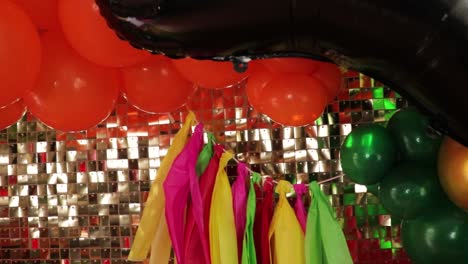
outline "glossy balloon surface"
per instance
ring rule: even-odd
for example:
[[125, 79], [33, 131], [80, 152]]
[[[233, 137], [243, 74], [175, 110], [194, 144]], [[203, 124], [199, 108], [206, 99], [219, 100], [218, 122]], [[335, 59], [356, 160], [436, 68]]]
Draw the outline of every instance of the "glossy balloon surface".
[[76, 131], [85, 130], [96, 125], [105, 119], [111, 112], [117, 99], [121, 82], [120, 72], [115, 69], [98, 66], [79, 56], [68, 44], [62, 35], [55, 32], [42, 34], [43, 52], [44, 56], [40, 74], [35, 87], [25, 96], [24, 101], [31, 113], [47, 125], [58, 130], [67, 131]]
[[249, 66], [248, 72], [247, 72], [249, 76], [247, 80], [246, 87], [246, 93], [250, 104], [258, 111], [262, 112], [265, 101], [261, 96], [263, 90], [273, 78], [274, 74], [270, 71], [263, 65], [258, 63], [250, 63]]
[[23, 101], [21, 100], [17, 100], [17, 101], [4, 107], [0, 108], [0, 129], [4, 129], [16, 123], [23, 116], [26, 111], [26, 108]]
[[58, 19], [57, 8], [58, 0], [14, 0], [29, 16], [33, 22], [39, 30], [57, 30], [60, 26]]
[[388, 123], [387, 127], [391, 132], [395, 139], [400, 152], [401, 158], [405, 160], [421, 161], [434, 162], [437, 158], [438, 152], [442, 138], [430, 130], [428, 118], [419, 113], [416, 109], [404, 109], [394, 114]]
[[295, 73], [310, 74], [314, 73], [319, 69], [320, 63], [315, 60], [303, 58], [273, 58], [269, 59], [265, 59], [260, 61], [267, 69], [274, 73]]
[[318, 62], [318, 69], [311, 75], [315, 78], [322, 82], [326, 89], [328, 101], [329, 102], [333, 101], [338, 94], [340, 90], [343, 86], [343, 79], [341, 71], [336, 64], [329, 63], [325, 62]]
[[415, 220], [409, 220], [403, 221], [401, 233], [403, 245], [405, 250], [415, 264], [432, 264], [455, 263], [464, 263], [468, 258], [468, 245], [467, 241], [468, 233], [468, 218], [467, 214], [453, 208], [445, 208], [434, 205], [426, 214]]
[[451, 200], [459, 207], [465, 210], [468, 210], [468, 148], [448, 137], [446, 137], [441, 145], [438, 158], [438, 173], [441, 184], [443, 188]]
[[380, 200], [382, 204], [390, 213], [393, 216], [404, 219], [413, 219], [429, 211], [436, 201], [444, 197], [442, 194], [442, 190], [438, 181], [437, 174], [435, 166], [429, 164], [413, 162], [405, 162], [396, 166], [382, 179], [380, 187]]
[[357, 183], [367, 185], [376, 183], [381, 180], [384, 176], [394, 164], [396, 157], [396, 151], [395, 144], [388, 130], [377, 124], [369, 124], [357, 127], [347, 136], [341, 148], [340, 154], [341, 156], [341, 165], [344, 173], [352, 180]]
[[41, 45], [38, 33], [35, 26], [31, 21], [27, 14], [17, 5], [13, 2], [9, 1], [0, 1], [0, 82], [0, 107], [7, 105], [24, 96], [28, 90], [32, 88], [37, 78], [40, 69], [41, 59]]

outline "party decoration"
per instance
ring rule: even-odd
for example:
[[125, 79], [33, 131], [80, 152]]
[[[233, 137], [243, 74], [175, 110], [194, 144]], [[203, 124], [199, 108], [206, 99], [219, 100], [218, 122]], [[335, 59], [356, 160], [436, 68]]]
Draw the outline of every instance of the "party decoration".
[[26, 108], [22, 100], [17, 100], [17, 101], [10, 104], [6, 106], [0, 108], [0, 129], [4, 129], [16, 123], [23, 116], [26, 111]]
[[468, 257], [468, 253], [466, 239], [468, 235], [468, 215], [452, 207], [445, 208], [434, 205], [434, 209], [415, 220], [409, 220], [403, 221], [401, 233], [402, 233], [402, 240], [405, 250], [415, 264], [429, 264], [452, 263], [457, 263], [464, 262]]
[[289, 182], [281, 180], [276, 187], [276, 191], [279, 195], [279, 199], [271, 222], [269, 234], [272, 263], [274, 264], [291, 263], [305, 263], [304, 258], [304, 234], [292, 208], [291, 207], [285, 195], [293, 189]]
[[343, 85], [342, 82], [343, 80], [342, 73], [338, 66], [332, 63], [322, 62], [317, 62], [319, 66], [318, 65], [318, 70], [313, 73], [312, 76], [321, 82], [325, 88], [327, 95], [328, 102], [333, 101], [338, 94]]
[[38, 29], [42, 31], [47, 30], [56, 30], [60, 28], [58, 19], [57, 10], [58, 0], [14, 0], [29, 16]]
[[24, 101], [31, 113], [46, 124], [58, 130], [67, 131], [76, 131], [85, 130], [98, 124], [106, 118], [111, 112], [117, 99], [121, 84], [120, 73], [116, 70], [97, 66], [82, 58], [68, 45], [63, 36], [55, 32], [47, 32], [42, 35], [42, 48], [43, 60], [39, 77], [35, 87], [25, 96]]
[[306, 211], [304, 205], [304, 195], [308, 193], [308, 189], [306, 185], [302, 184], [295, 184], [293, 185], [296, 196], [296, 200], [294, 204], [295, 212], [298, 220], [304, 233], [305, 233], [306, 229]]
[[245, 73], [239, 73], [235, 71], [232, 63], [226, 62], [215, 62], [207, 60], [197, 60], [189, 58], [172, 60], [174, 65], [185, 78], [190, 81], [204, 88], [224, 88], [238, 83], [247, 77]]
[[144, 63], [122, 69], [124, 82], [123, 91], [128, 101], [138, 108], [146, 112], [155, 113], [165, 113], [175, 111], [186, 103], [188, 99], [195, 91], [196, 87], [182, 77], [172, 64], [168, 58], [159, 55], [152, 58]]
[[0, 43], [0, 78], [2, 82], [0, 90], [0, 107], [10, 104], [22, 97], [32, 88], [37, 78], [40, 69], [41, 59], [41, 46], [39, 37], [35, 27], [26, 13], [12, 1], [7, 0], [1, 1], [0, 8]]
[[144, 211], [128, 257], [129, 261], [143, 261], [147, 256], [151, 247], [151, 255], [150, 264], [155, 257], [162, 262], [169, 261], [171, 245], [167, 228], [166, 220], [164, 216], [164, 211], [165, 199], [163, 187], [163, 183], [166, 179], [173, 162], [184, 147], [187, 141], [191, 128], [195, 123], [195, 116], [191, 111], [187, 117], [183, 126], [176, 135], [173, 142], [168, 151], [157, 172], [157, 176], [151, 186]]
[[438, 181], [435, 167], [425, 163], [408, 162], [399, 164], [388, 173], [381, 182], [379, 195], [381, 203], [390, 213], [393, 216], [404, 219], [412, 219], [417, 217], [428, 211], [436, 201], [443, 198], [442, 191]]
[[270, 246], [269, 235], [271, 219], [272, 219], [274, 211], [273, 204], [274, 185], [271, 177], [267, 177], [263, 184], [263, 199], [258, 201], [256, 215], [254, 225], [254, 232], [255, 244], [257, 256], [257, 261], [261, 264], [266, 263], [266, 264], [270, 263]]
[[350, 179], [357, 183], [366, 185], [376, 183], [383, 178], [386, 173], [393, 165], [396, 158], [396, 151], [395, 144], [391, 135], [386, 129], [377, 124], [364, 125], [354, 128], [352, 132], [347, 136], [341, 148], [341, 165], [343, 170]]
[[263, 101], [262, 107], [263, 113], [267, 115], [275, 121], [281, 124], [289, 126], [304, 126], [312, 123], [322, 114], [327, 102], [327, 96], [322, 84], [317, 80], [309, 76], [298, 74], [278, 74], [265, 86], [260, 95]]
[[318, 61], [310, 59], [304, 58], [272, 58], [268, 59], [262, 60], [263, 65], [269, 70], [274, 73], [291, 73], [310, 74], [314, 73], [319, 69], [320, 65]]
[[[205, 158], [204, 153], [206, 154], [207, 147], [212, 147], [211, 151], [213, 155], [209, 160], [206, 160], [208, 163], [200, 179], [200, 192], [202, 200], [203, 210], [203, 220], [205, 229], [205, 233], [201, 234], [197, 228], [195, 219], [192, 212], [192, 203], [189, 201], [187, 208], [187, 215], [185, 223], [185, 250], [184, 248], [185, 256], [185, 262], [195, 264], [207, 264], [211, 263], [209, 252], [209, 248], [204, 250], [202, 240], [209, 240], [209, 218], [211, 202], [211, 198], [219, 162], [221, 156], [223, 152], [223, 147], [220, 145], [213, 146], [209, 140], [208, 143], [199, 155], [196, 168], [202, 164]], [[205, 257], [206, 253], [208, 253], [208, 258]], [[208, 136], [213, 137], [210, 133]], [[214, 146], [214, 154], [213, 152], [213, 148]]]
[[[266, 0], [251, 1], [247, 0], [233, 1], [222, 0], [201, 5], [195, 0], [155, 2], [151, 1], [120, 1], [98, 0], [104, 15], [112, 28], [134, 45], [173, 57], [212, 58], [239, 61], [258, 58], [289, 57], [330, 58], [352, 69], [378, 79], [384, 83], [391, 83], [399, 93], [428, 112], [436, 128], [447, 133], [468, 147], [468, 125], [464, 107], [468, 92], [462, 84], [468, 82], [468, 65], [464, 60], [468, 55], [468, 50], [460, 47], [468, 47], [468, 38], [460, 38], [467, 30], [465, 7], [457, 1], [434, 0], [418, 3], [402, 0], [386, 1], [364, 0], [360, 1], [326, 0], [313, 1], [305, 0], [270, 1]], [[381, 43], [383, 39], [400, 38], [406, 41]], [[457, 14], [446, 19], [444, 14]], [[442, 36], [428, 40], [427, 36]]]
[[232, 194], [226, 172], [224, 170], [229, 160], [233, 159], [233, 153], [229, 152], [225, 152], [221, 157], [212, 197], [210, 216], [209, 232], [210, 238], [210, 246], [211, 262], [214, 264], [238, 264], [238, 257], [236, 231], [234, 216], [234, 213], [232, 209]]
[[94, 0], [58, 0], [58, 14], [60, 23], [67, 39], [75, 50], [82, 56], [96, 64], [111, 67], [122, 67], [134, 65], [142, 62], [149, 58], [151, 55], [145, 51], [139, 50], [134, 48], [126, 42], [119, 39], [115, 33], [107, 27], [106, 21], [100, 15], [100, 11]]
[[245, 90], [250, 104], [258, 111], [263, 111], [264, 98], [260, 97], [263, 90], [267, 85], [273, 78], [273, 73], [267, 69], [264, 65], [257, 63], [250, 63], [249, 67], [248, 72], [249, 77], [248, 77]]
[[305, 238], [305, 264], [331, 264], [335, 263], [352, 264], [353, 262], [341, 227], [336, 219], [335, 213], [330, 204], [327, 198], [320, 189], [319, 184], [315, 181], [309, 184], [309, 188], [312, 195], [312, 203], [309, 209], [307, 221], [307, 226]]
[[399, 111], [395, 114], [392, 117], [389, 121], [387, 127], [392, 134], [399, 148], [402, 159], [406, 160], [423, 161], [431, 162], [436, 160], [441, 141], [441, 137], [432, 132], [432, 134], [429, 129], [429, 120], [421, 114], [415, 109], [405, 109]]
[[468, 210], [468, 199], [467, 195], [468, 191], [468, 148], [446, 136], [441, 145], [438, 157], [438, 173], [441, 185], [452, 202], [464, 210]]
[[257, 259], [254, 238], [254, 224], [256, 212], [256, 193], [254, 185], [258, 185], [261, 181], [261, 176], [257, 173], [254, 172], [252, 175], [252, 179], [249, 181], [250, 183], [249, 191], [247, 201], [246, 225], [244, 237], [243, 238], [241, 264], [257, 264]]
[[198, 158], [196, 166], [196, 170], [197, 176], [201, 176], [205, 171], [213, 155], [213, 145], [216, 139], [215, 138], [213, 134], [209, 133], [208, 132], [207, 138], [208, 136], [208, 141], [206, 145], [203, 148]]
[[247, 186], [248, 174], [247, 165], [244, 163], [239, 163], [237, 169], [238, 175], [235, 181], [232, 186], [233, 200], [233, 205], [235, 221], [236, 229], [237, 240], [238, 252], [238, 256], [242, 256], [242, 250], [246, 224], [247, 204], [247, 199], [248, 193]]

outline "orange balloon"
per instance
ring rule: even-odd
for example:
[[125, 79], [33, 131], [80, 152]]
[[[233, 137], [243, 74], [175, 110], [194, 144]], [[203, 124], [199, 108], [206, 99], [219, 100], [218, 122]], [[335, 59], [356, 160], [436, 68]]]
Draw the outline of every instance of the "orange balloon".
[[5, 0], [0, 2], [0, 78], [1, 82], [0, 89], [0, 106], [8, 105], [24, 95], [28, 90], [32, 88], [40, 70], [41, 56], [41, 47], [39, 35], [35, 27], [26, 13], [18, 6], [10, 1]]
[[6, 106], [0, 108], [0, 129], [4, 129], [14, 124], [19, 121], [26, 111], [26, 108], [22, 100], [20, 99]]
[[175, 68], [169, 59], [163, 56], [159, 55], [146, 62], [137, 66], [122, 69], [123, 74], [124, 86], [123, 91], [130, 103], [143, 111], [153, 113], [165, 113], [177, 110], [187, 102], [188, 98], [195, 92], [196, 86], [192, 83], [183, 78], [179, 72]]
[[210, 88], [214, 89], [219, 88], [224, 88], [238, 83], [247, 77], [247, 73], [239, 73], [235, 71], [232, 62], [221, 62], [206, 60], [197, 60], [189, 58], [172, 60], [175, 66], [186, 79], [204, 88]]
[[105, 19], [101, 17], [99, 9], [94, 0], [59, 0], [58, 10], [59, 20], [66, 37], [74, 49], [82, 56], [99, 65], [111, 67], [122, 67], [134, 65], [143, 62], [151, 56], [148, 52], [134, 48], [127, 42], [119, 39], [115, 33], [107, 25]]
[[265, 101], [263, 104], [263, 112], [273, 120], [281, 124], [291, 126], [302, 126], [312, 124], [322, 113], [327, 103], [327, 96], [324, 88], [321, 82], [314, 78], [303, 74], [277, 74], [268, 84], [263, 90], [260, 96]]
[[300, 73], [309, 74], [313, 73], [318, 70], [319, 66], [319, 62], [315, 60], [302, 58], [272, 58], [270, 59], [265, 59], [260, 61], [270, 70], [275, 73]]
[[273, 73], [266, 68], [266, 67], [259, 63], [251, 62], [249, 65], [248, 74], [249, 76], [247, 80], [246, 87], [246, 92], [249, 102], [256, 110], [261, 112], [263, 107], [264, 100], [260, 96], [263, 90], [273, 78]]
[[14, 0], [29, 16], [33, 22], [39, 30], [50, 30], [59, 28], [60, 26], [58, 21], [57, 8], [58, 3], [57, 0]]
[[337, 96], [339, 92], [342, 87], [342, 80], [343, 80], [341, 71], [338, 66], [332, 63], [319, 62], [319, 68], [312, 76], [322, 82], [327, 92], [328, 102], [332, 101]]
[[105, 119], [111, 112], [117, 99], [121, 81], [120, 72], [115, 69], [98, 66], [86, 60], [77, 54], [68, 44], [62, 35], [55, 32], [47, 32], [42, 36], [43, 50], [44, 57], [40, 74], [36, 86], [25, 96], [24, 100], [30, 112], [46, 124], [58, 130], [67, 131], [76, 131], [85, 130], [96, 125]]
[[468, 148], [448, 137], [443, 140], [439, 151], [438, 164], [438, 172], [440, 181], [443, 188], [451, 200], [453, 202], [459, 207], [465, 210], [468, 210]]

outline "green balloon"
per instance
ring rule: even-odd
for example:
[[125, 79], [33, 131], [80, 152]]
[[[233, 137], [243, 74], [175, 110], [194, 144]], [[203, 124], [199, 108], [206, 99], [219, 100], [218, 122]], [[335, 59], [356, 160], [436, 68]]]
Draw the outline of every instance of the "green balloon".
[[414, 220], [404, 220], [402, 226], [402, 241], [405, 250], [415, 264], [434, 264], [457, 263], [468, 263], [468, 214], [451, 206], [448, 208], [439, 208], [435, 207], [428, 211], [426, 215]]
[[435, 161], [437, 157], [439, 148], [442, 140], [442, 137], [431, 132], [429, 128], [429, 122], [428, 118], [424, 116], [414, 109], [405, 109], [398, 112], [390, 119], [387, 127], [394, 137], [401, 154], [401, 158], [405, 160], [422, 161]]
[[355, 183], [366, 185], [377, 183], [393, 165], [396, 157], [396, 149], [391, 135], [386, 129], [379, 125], [374, 124], [360, 126], [354, 129], [346, 138], [341, 148], [341, 163], [343, 172], [351, 178]]
[[428, 165], [420, 163], [415, 163], [405, 162], [392, 169], [383, 179], [380, 186], [380, 202], [389, 212], [393, 216], [404, 219], [412, 219], [429, 210], [436, 202], [444, 197], [443, 192], [439, 183], [437, 175], [437, 171], [434, 165]]

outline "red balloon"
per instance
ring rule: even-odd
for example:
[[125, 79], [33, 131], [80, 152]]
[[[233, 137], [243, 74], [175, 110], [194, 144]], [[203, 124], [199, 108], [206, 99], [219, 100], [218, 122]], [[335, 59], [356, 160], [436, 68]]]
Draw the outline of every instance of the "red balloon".
[[327, 94], [328, 102], [332, 101], [338, 94], [343, 85], [342, 80], [343, 80], [341, 71], [337, 65], [330, 63], [320, 62], [320, 67], [312, 76], [322, 82], [326, 90]]
[[41, 56], [41, 47], [39, 35], [35, 27], [26, 13], [17, 5], [9, 1], [4, 0], [0, 2], [0, 78], [1, 82], [0, 89], [0, 106], [7, 105], [24, 96], [27, 91], [32, 88], [40, 70]]
[[4, 129], [14, 124], [19, 121], [26, 111], [26, 108], [22, 100], [18, 100], [6, 106], [0, 108], [0, 129]]
[[117, 99], [121, 81], [120, 72], [115, 69], [98, 66], [86, 60], [77, 54], [68, 44], [62, 35], [55, 32], [49, 32], [42, 35], [43, 51], [44, 57], [40, 74], [36, 86], [25, 96], [24, 100], [30, 112], [47, 125], [62, 131], [76, 131], [85, 130], [96, 125], [105, 119], [111, 112]]
[[14, 0], [29, 16], [33, 22], [39, 30], [50, 30], [59, 28], [60, 26], [58, 21], [57, 8], [58, 3], [57, 0]]
[[266, 68], [266, 67], [259, 63], [251, 62], [249, 66], [248, 72], [249, 76], [247, 80], [246, 87], [246, 92], [249, 102], [256, 110], [261, 112], [263, 106], [264, 100], [260, 96], [263, 90], [273, 78], [273, 73]]
[[309, 74], [313, 73], [318, 70], [319, 66], [319, 62], [311, 59], [299, 58], [272, 58], [270, 59], [265, 59], [260, 61], [270, 70], [275, 73], [298, 73]]
[[303, 74], [277, 74], [268, 84], [263, 90], [260, 96], [265, 101], [263, 104], [263, 112], [273, 120], [281, 124], [291, 126], [302, 126], [312, 124], [322, 113], [327, 103], [327, 96], [324, 88], [321, 82], [314, 78]]
[[94, 0], [59, 0], [58, 11], [59, 19], [63, 30], [67, 39], [75, 50], [82, 56], [99, 65], [111, 67], [122, 67], [134, 65], [143, 62], [151, 56], [148, 52], [134, 48], [127, 42], [119, 39], [115, 33], [108, 27], [103, 17], [101, 17], [99, 9]]
[[136, 107], [144, 111], [154, 113], [165, 113], [177, 110], [187, 102], [188, 98], [195, 92], [196, 86], [192, 83], [183, 78], [179, 72], [175, 68], [169, 59], [163, 56], [155, 56], [150, 60], [140, 65], [122, 69], [123, 73], [124, 86], [123, 91], [129, 101]]
[[239, 73], [235, 71], [231, 62], [219, 62], [207, 60], [197, 60], [189, 58], [172, 60], [175, 66], [186, 79], [204, 88], [210, 88], [214, 89], [219, 88], [224, 88], [238, 83], [247, 77], [247, 73]]

